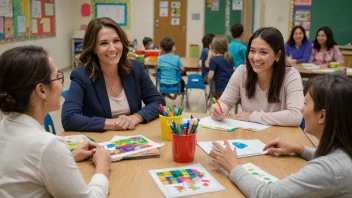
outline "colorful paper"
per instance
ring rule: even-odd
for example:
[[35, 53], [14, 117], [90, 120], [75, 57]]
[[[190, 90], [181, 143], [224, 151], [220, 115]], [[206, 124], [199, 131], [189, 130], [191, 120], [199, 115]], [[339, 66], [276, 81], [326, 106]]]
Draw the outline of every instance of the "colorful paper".
[[218, 191], [226, 189], [214, 178], [199, 164], [196, 164], [188, 166], [174, 168], [170, 168], [154, 170], [149, 170], [149, 172], [159, 188], [161, 190], [165, 197], [177, 197], [194, 195], [198, 194]]
[[103, 145], [110, 152], [112, 160], [115, 161], [120, 161], [125, 156], [156, 148], [163, 146], [163, 144], [160, 144], [153, 141], [147, 138], [142, 135], [137, 135], [133, 136], [114, 136], [111, 141], [102, 143], [99, 144]]
[[45, 3], [45, 15], [48, 16], [54, 16], [54, 4], [50, 3]]
[[43, 32], [45, 33], [49, 33], [51, 31], [50, 18], [43, 18], [42, 20], [41, 18], [40, 24], [42, 24], [43, 28]]
[[89, 141], [87, 137], [83, 135], [74, 135], [70, 136], [65, 136], [63, 137], [66, 144], [71, 151], [75, 150], [78, 146], [82, 144], [86, 141]]
[[251, 163], [248, 163], [241, 166], [244, 167], [246, 171], [257, 179], [265, 183], [266, 184], [270, 184], [275, 182], [279, 180], [279, 179], [269, 174], [263, 170], [261, 169], [257, 166]]
[[[235, 140], [228, 140], [232, 149], [236, 149], [237, 154], [237, 158], [249, 157], [250, 156], [263, 155], [267, 153], [267, 151], [263, 151], [263, 149], [265, 145], [264, 143], [257, 139], [249, 140], [237, 139], [233, 139]], [[198, 146], [200, 146], [204, 152], [205, 151], [208, 155], [209, 154], [211, 150], [218, 150], [214, 147], [212, 143], [214, 141], [209, 141], [207, 142], [197, 142]], [[225, 149], [225, 146], [224, 141], [215, 141], [221, 144]]]
[[91, 14], [91, 5], [87, 3], [85, 3], [81, 5], [81, 16], [84, 17], [89, 17]]
[[223, 130], [231, 132], [237, 129], [243, 129], [253, 131], [259, 131], [270, 127], [272, 126], [255, 123], [242, 121], [237, 120], [229, 119], [228, 119], [221, 121], [217, 121], [208, 116], [209, 117], [202, 118], [199, 123], [200, 127], [218, 130]]

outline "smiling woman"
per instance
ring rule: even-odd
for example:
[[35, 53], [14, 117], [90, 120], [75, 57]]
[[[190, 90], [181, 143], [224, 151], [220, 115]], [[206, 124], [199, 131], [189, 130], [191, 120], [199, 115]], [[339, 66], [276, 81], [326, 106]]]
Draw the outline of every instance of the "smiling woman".
[[305, 30], [302, 26], [296, 26], [292, 28], [291, 34], [289, 40], [287, 41], [285, 45], [286, 49], [286, 54], [288, 57], [288, 61], [292, 64], [300, 63], [304, 63], [308, 62], [312, 52], [312, 42], [308, 40], [306, 35]]
[[[300, 110], [304, 103], [303, 91], [300, 74], [295, 68], [285, 66], [285, 50], [283, 38], [279, 30], [272, 27], [258, 29], [252, 36], [249, 41], [247, 50], [246, 65], [242, 65], [236, 69], [219, 101], [222, 105], [225, 114], [241, 99], [241, 106], [243, 111], [233, 116], [234, 119], [272, 125], [291, 126], [299, 126], [302, 120], [302, 113]], [[224, 117], [217, 105], [213, 105], [211, 111], [211, 116], [217, 120], [222, 120]]]
[[[134, 129], [139, 123], [148, 122], [157, 118], [159, 104], [165, 105], [164, 99], [157, 90], [141, 63], [127, 58], [128, 48], [128, 40], [126, 35], [119, 25], [109, 18], [104, 18], [93, 19], [88, 25], [83, 42], [83, 51], [80, 59], [84, 66], [77, 68], [71, 73], [71, 83], [67, 97], [63, 106], [62, 117], [62, 122], [64, 130], [77, 131], [92, 131], [101, 132], [105, 130], [127, 130]], [[142, 100], [145, 105], [142, 109]]]

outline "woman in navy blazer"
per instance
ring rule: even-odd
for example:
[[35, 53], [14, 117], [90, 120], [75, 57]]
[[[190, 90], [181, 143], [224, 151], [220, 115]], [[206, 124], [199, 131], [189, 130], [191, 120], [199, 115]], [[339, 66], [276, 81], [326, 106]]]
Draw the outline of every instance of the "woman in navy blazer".
[[[71, 83], [68, 94], [63, 106], [62, 115], [62, 120], [63, 128], [67, 131], [90, 131], [101, 132], [105, 130], [126, 130], [133, 129], [140, 123], [145, 123], [158, 118], [158, 104], [165, 105], [165, 101], [154, 85], [141, 63], [127, 58], [128, 48], [128, 40], [123, 30], [119, 27], [117, 23], [108, 18], [100, 18], [98, 19], [93, 19], [88, 25], [83, 42], [83, 51], [80, 57], [83, 67], [79, 67], [73, 70], [70, 77]], [[142, 109], [142, 100], [145, 105]]]

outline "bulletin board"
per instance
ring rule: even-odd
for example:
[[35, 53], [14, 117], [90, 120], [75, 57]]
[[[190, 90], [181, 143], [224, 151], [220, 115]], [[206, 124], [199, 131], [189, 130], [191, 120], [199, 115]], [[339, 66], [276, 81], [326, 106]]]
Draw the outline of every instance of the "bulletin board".
[[112, 19], [121, 26], [121, 28], [125, 29], [126, 30], [130, 29], [130, 0], [93, 0], [91, 1], [92, 9], [92, 17], [97, 18], [104, 17], [108, 17]]
[[309, 39], [310, 34], [311, 20], [311, 8], [312, 0], [291, 0], [290, 9], [290, 19], [289, 34], [294, 26], [300, 25], [304, 28], [306, 32], [306, 35]]
[[55, 21], [55, 0], [0, 0], [0, 44], [29, 40], [50, 37], [54, 37], [56, 32]]

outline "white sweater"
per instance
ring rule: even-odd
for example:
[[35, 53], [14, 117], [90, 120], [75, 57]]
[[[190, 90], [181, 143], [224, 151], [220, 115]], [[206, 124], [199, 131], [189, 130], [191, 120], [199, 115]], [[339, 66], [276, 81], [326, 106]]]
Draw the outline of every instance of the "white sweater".
[[72, 154], [65, 144], [63, 138], [46, 132], [40, 124], [31, 117], [24, 114], [13, 113], [10, 114], [0, 122], [0, 197], [38, 197], [42, 198], [51, 197], [73, 197], [77, 198], [100, 197], [107, 197], [109, 182], [107, 178], [101, 174], [95, 174], [87, 186], [73, 158]]

